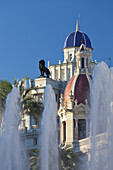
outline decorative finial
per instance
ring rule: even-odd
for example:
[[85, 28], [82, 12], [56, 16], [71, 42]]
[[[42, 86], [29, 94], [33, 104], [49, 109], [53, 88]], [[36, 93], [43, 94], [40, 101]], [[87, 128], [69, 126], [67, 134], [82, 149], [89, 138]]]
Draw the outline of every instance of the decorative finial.
[[81, 43], [84, 44], [83, 33], [82, 35], [82, 39]]
[[78, 20], [79, 30], [80, 28], [80, 12], [78, 16]]
[[75, 106], [77, 106], [78, 102], [76, 98], [75, 102]]
[[77, 19], [76, 26], [76, 32], [79, 31], [79, 26], [78, 21]]

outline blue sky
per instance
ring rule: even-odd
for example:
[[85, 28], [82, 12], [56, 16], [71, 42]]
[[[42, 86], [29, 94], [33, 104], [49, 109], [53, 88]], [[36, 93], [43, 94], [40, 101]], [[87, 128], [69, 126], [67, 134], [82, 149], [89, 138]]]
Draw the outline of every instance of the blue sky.
[[112, 51], [113, 47], [113, 0], [75, 0], [0, 0], [0, 79], [6, 79], [9, 81], [13, 82], [13, 76], [20, 79], [25, 76], [35, 79], [39, 76], [38, 62], [41, 58], [45, 60], [47, 66], [47, 61], [50, 60], [50, 65], [57, 64], [59, 60], [63, 60], [63, 48], [64, 42], [69, 33], [75, 31], [76, 23], [77, 18], [78, 20], [78, 15], [80, 12], [80, 31], [86, 33], [90, 37], [94, 49], [93, 52], [93, 60], [97, 59], [98, 63], [99, 62], [106, 59], [109, 65], [108, 57], [111, 57], [111, 62], [113, 66], [113, 55]]

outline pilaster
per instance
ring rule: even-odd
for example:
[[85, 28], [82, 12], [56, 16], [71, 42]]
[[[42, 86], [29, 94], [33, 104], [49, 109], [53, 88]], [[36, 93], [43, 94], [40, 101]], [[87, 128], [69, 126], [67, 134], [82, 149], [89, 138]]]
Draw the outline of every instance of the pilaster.
[[63, 124], [60, 119], [60, 143], [63, 143], [63, 135], [64, 137], [63, 132]]
[[53, 70], [53, 78], [55, 81], [56, 77], [56, 67], [54, 65]]
[[66, 145], [72, 145], [73, 141], [73, 113], [72, 112], [68, 112], [67, 115], [66, 128]]
[[75, 122], [75, 142], [79, 141], [78, 140], [78, 119], [76, 119]]
[[66, 62], [65, 69], [65, 81], [67, 81], [67, 64]]

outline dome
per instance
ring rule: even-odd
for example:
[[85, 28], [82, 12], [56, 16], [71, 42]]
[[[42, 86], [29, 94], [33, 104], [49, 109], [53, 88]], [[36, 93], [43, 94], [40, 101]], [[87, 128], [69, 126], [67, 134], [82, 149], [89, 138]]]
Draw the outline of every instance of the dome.
[[74, 90], [74, 100], [78, 99], [77, 100], [79, 105], [81, 103], [85, 104], [85, 102], [86, 98], [89, 104], [89, 95], [90, 91], [89, 82], [87, 76], [84, 74], [80, 74], [82, 75], [79, 75], [76, 81], [75, 87]]
[[91, 48], [92, 48], [91, 42], [90, 39], [86, 34], [79, 31], [75, 31], [75, 32], [70, 33], [67, 37], [64, 44], [64, 48], [73, 47], [80, 47], [80, 45], [82, 44], [82, 40], [83, 41], [86, 47]]
[[[71, 91], [71, 89], [74, 95], [74, 100], [78, 99], [77, 100], [78, 104], [82, 103], [85, 104], [85, 102], [86, 98], [89, 104], [89, 97], [90, 91], [90, 87], [88, 78], [86, 74], [79, 74], [77, 78], [75, 75], [71, 78], [66, 87], [64, 96], [65, 102], [67, 102], [68, 104], [69, 100], [69, 96]], [[90, 80], [90, 77], [89, 78]]]
[[72, 89], [72, 87], [74, 80], [76, 77], [77, 76], [73, 76], [68, 83], [65, 89], [65, 93], [64, 96], [66, 102], [70, 101], [69, 100], [69, 96]]

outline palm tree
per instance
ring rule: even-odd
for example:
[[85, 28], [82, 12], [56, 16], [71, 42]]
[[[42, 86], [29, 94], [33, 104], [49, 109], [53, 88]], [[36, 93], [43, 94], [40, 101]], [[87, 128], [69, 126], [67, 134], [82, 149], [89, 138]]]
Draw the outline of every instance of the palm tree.
[[32, 97], [27, 97], [23, 99], [22, 102], [22, 106], [24, 113], [31, 116], [35, 119], [41, 120], [40, 119], [43, 109], [43, 104], [35, 101]]
[[33, 150], [29, 150], [28, 153], [27, 157], [28, 157], [30, 169], [33, 170], [39, 170], [40, 168], [40, 158], [39, 149], [31, 149]]
[[12, 85], [9, 81], [5, 80], [0, 80], [0, 126], [1, 126], [3, 118], [3, 113], [5, 108], [5, 104], [7, 96], [11, 91], [12, 89]]
[[72, 148], [70, 147], [66, 147], [68, 148], [59, 148], [59, 160], [60, 170], [74, 170], [79, 169], [80, 170], [80, 166], [79, 166], [81, 163], [81, 161], [78, 154], [74, 152], [76, 151]]
[[0, 98], [1, 102], [0, 100], [1, 104], [1, 107], [4, 108], [5, 102], [8, 94], [10, 93], [12, 89], [12, 85], [9, 81], [5, 80], [0, 80]]
[[34, 87], [33, 84], [33, 80], [31, 80], [31, 87], [27, 89], [28, 88], [23, 88], [23, 85], [29, 77], [22, 78], [20, 83], [17, 81], [19, 80], [14, 77], [14, 84], [17, 88], [19, 86], [21, 98], [22, 107], [24, 114], [30, 115], [31, 116], [35, 119], [40, 120], [41, 115], [43, 110], [43, 104], [40, 102], [35, 101], [35, 100], [31, 92], [33, 91], [31, 90], [37, 90], [37, 87]]
[[[79, 157], [80, 157], [80, 155], [74, 152], [76, 151], [72, 148], [66, 147], [68, 148], [63, 149], [65, 148], [59, 148], [59, 169], [62, 170], [76, 170], [80, 169], [78, 170], [82, 169], [80, 168], [81, 166], [79, 165], [83, 163], [82, 162]], [[27, 157], [28, 157], [30, 169], [33, 170], [39, 170], [40, 168], [40, 154], [39, 149], [31, 149], [33, 150], [29, 150], [28, 153]]]

